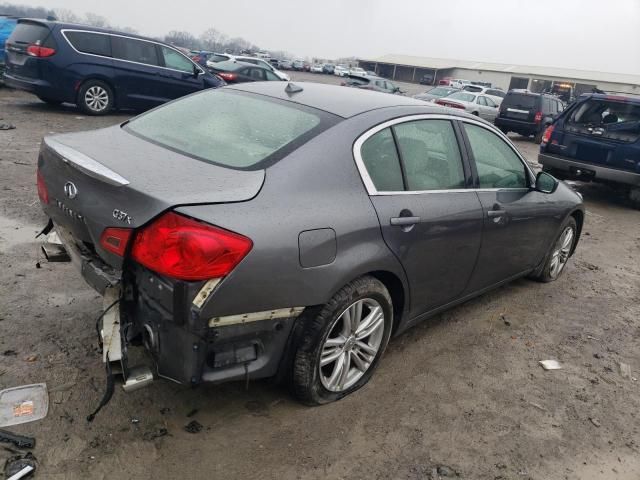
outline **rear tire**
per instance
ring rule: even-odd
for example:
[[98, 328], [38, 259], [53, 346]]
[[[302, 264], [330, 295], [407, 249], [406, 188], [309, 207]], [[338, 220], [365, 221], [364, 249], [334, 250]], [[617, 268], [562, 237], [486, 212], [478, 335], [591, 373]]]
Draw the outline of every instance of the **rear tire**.
[[541, 270], [531, 275], [531, 278], [541, 282], [546, 283], [557, 280], [561, 275], [572, 252], [577, 238], [577, 226], [576, 221], [571, 215], [563, 223], [559, 234], [554, 240], [545, 259], [544, 264]]
[[539, 144], [542, 142], [542, 138], [546, 129], [546, 127], [539, 131], [534, 135], [534, 142], [538, 144]]
[[329, 302], [312, 318], [307, 319], [300, 335], [293, 358], [291, 383], [294, 395], [302, 402], [309, 405], [320, 405], [338, 400], [360, 388], [368, 382], [386, 348], [390, 337], [393, 320], [392, 300], [385, 286], [379, 280], [366, 275], [350, 283], [337, 292]]
[[82, 111], [89, 115], [104, 115], [110, 112], [114, 104], [114, 95], [112, 89], [104, 82], [97, 80], [87, 80], [81, 87], [78, 93], [77, 104]]
[[61, 104], [63, 103], [62, 101], [49, 98], [40, 96], [38, 96], [39, 99], [44, 102], [50, 105], [56, 106]]

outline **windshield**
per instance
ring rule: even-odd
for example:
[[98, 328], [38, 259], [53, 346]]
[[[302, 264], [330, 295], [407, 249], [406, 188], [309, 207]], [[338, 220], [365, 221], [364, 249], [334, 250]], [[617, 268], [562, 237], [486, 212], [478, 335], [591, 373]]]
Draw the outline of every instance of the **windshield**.
[[461, 92], [457, 92], [447, 97], [448, 99], [461, 100], [459, 101], [470, 102], [474, 102], [476, 96], [470, 93]]
[[137, 136], [175, 151], [207, 162], [238, 169], [258, 168], [258, 164], [279, 153], [284, 154], [304, 143], [328, 126], [330, 115], [289, 102], [270, 99], [261, 96], [226, 90], [211, 90], [175, 101], [132, 120], [123, 128]]

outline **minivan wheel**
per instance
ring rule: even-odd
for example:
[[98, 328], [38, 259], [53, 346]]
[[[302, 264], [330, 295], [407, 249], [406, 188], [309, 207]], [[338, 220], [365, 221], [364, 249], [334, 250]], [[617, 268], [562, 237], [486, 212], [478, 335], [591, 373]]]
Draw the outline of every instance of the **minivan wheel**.
[[571, 216], [566, 219], [561, 228], [559, 236], [557, 237], [548, 254], [542, 269], [539, 273], [532, 275], [533, 278], [542, 282], [550, 282], [558, 279], [564, 270], [572, 251], [577, 238], [577, 228], [575, 219]]
[[350, 283], [344, 287], [322, 308], [318, 314], [304, 325], [293, 360], [292, 385], [295, 396], [304, 403], [311, 405], [326, 404], [340, 399], [365, 385], [372, 375], [388, 343], [393, 322], [393, 310], [391, 297], [383, 284], [373, 277], [365, 276]]
[[103, 115], [107, 113], [112, 109], [114, 101], [113, 97], [113, 93], [110, 87], [104, 82], [97, 80], [89, 80], [83, 84], [78, 93], [78, 106], [86, 113], [90, 115]]

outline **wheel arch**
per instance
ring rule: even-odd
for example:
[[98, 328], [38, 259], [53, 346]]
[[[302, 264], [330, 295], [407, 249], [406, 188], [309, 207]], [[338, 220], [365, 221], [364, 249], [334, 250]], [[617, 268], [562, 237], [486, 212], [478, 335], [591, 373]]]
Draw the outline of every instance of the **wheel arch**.
[[388, 291], [392, 299], [394, 320], [392, 328], [392, 335], [395, 333], [404, 317], [407, 300], [403, 283], [398, 276], [391, 272], [382, 270], [375, 270], [365, 274], [373, 277], [382, 282], [385, 287]]
[[576, 222], [576, 226], [577, 230], [576, 235], [576, 240], [574, 243], [571, 253], [572, 256], [574, 253], [581, 235], [584, 219], [584, 213], [581, 209], [576, 209], [570, 213], [570, 216], [573, 217]]

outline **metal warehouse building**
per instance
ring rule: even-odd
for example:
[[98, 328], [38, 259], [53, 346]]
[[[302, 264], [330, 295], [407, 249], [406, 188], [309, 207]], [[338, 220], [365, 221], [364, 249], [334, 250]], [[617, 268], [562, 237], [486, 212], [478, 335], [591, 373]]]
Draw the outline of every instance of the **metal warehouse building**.
[[406, 82], [418, 82], [425, 75], [434, 79], [434, 84], [446, 77], [489, 83], [505, 90], [514, 88], [527, 89], [536, 92], [573, 89], [574, 95], [589, 92], [596, 88], [606, 91], [640, 94], [640, 75], [597, 72], [551, 67], [525, 66], [483, 62], [464, 61], [391, 54], [375, 59], [361, 59], [358, 64], [366, 70], [374, 71], [380, 76], [394, 80]]

